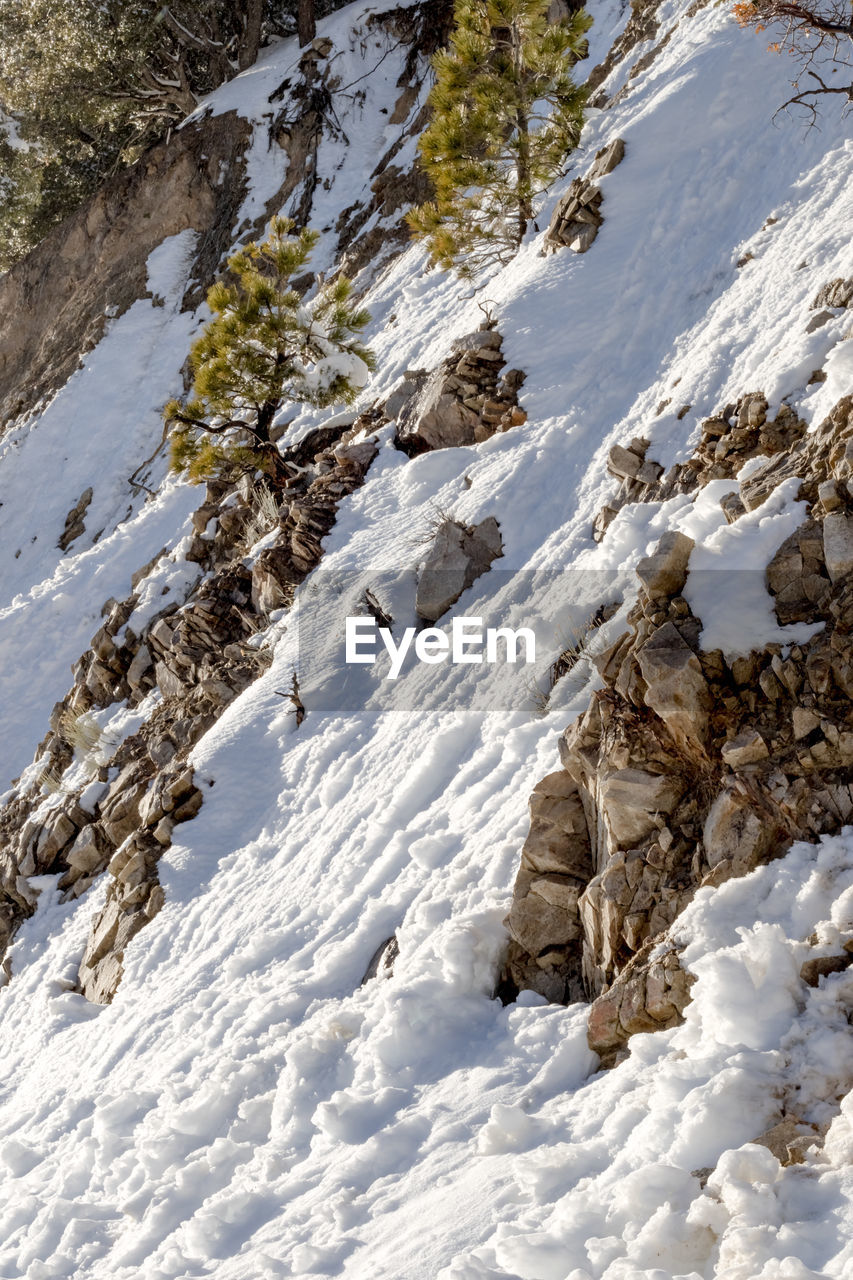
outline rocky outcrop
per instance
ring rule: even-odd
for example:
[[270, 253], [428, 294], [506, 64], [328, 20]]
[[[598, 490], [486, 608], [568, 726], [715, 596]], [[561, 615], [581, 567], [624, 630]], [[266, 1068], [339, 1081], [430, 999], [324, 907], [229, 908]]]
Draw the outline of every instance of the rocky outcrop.
[[544, 239], [544, 252], [553, 252], [562, 247], [567, 247], [576, 253], [584, 253], [591, 247], [604, 220], [601, 210], [603, 194], [595, 182], [611, 172], [624, 159], [625, 147], [623, 140], [617, 138], [597, 153], [589, 173], [583, 178], [574, 179], [568, 190], [557, 204]]
[[[618, 1061], [631, 1034], [675, 1024], [689, 999], [689, 984], [667, 931], [700, 886], [712, 888], [784, 853], [792, 841], [837, 831], [853, 817], [853, 580], [853, 465], [853, 398], [842, 400], [817, 430], [806, 436], [794, 415], [784, 409], [768, 424], [764, 398], [752, 395], [716, 420], [727, 428], [715, 436], [705, 430], [696, 456], [674, 477], [644, 475], [646, 441], [617, 452], [613, 467], [626, 483], [660, 490], [689, 474], [697, 487], [720, 466], [739, 470], [745, 451], [768, 461], [751, 469], [738, 494], [741, 514], [764, 501], [783, 480], [801, 477], [800, 497], [811, 504], [807, 520], [778, 550], [765, 571], [780, 624], [802, 621], [823, 623], [810, 641], [782, 648], [778, 643], [736, 658], [701, 648], [702, 625], [683, 596], [692, 542], [679, 533], [667, 533], [637, 568], [639, 591], [624, 633], [592, 656], [604, 684], [559, 741], [563, 773], [549, 774], [531, 798], [531, 824], [506, 926], [510, 936], [502, 992], [530, 987], [555, 1000], [576, 999], [581, 990], [593, 1001], [588, 1038], [606, 1065]], [[569, 806], [571, 830], [542, 832], [542, 798]], [[543, 841], [555, 844], [564, 867], [533, 860]], [[707, 444], [737, 430], [736, 450], [717, 453]], [[586, 872], [579, 851], [589, 848]], [[740, 518], [733, 502], [726, 518]], [[544, 875], [544, 895], [534, 887]]]
[[386, 417], [397, 423], [396, 444], [410, 456], [434, 449], [475, 444], [526, 421], [527, 414], [518, 406], [518, 392], [524, 381], [524, 373], [514, 369], [504, 371], [505, 361], [502, 352], [502, 336], [494, 328], [486, 327], [454, 341], [449, 358], [434, 372], [413, 371], [405, 375], [383, 406]]
[[521, 853], [521, 865], [513, 893], [513, 904], [507, 923], [510, 939], [502, 990], [534, 989], [555, 1002], [566, 1003], [584, 998], [585, 992], [581, 974], [583, 932], [578, 907], [579, 897], [592, 877], [593, 869], [589, 830], [580, 789], [566, 771], [560, 769], [538, 782], [529, 800], [530, 829]]
[[58, 541], [58, 547], [63, 551], [67, 551], [72, 543], [85, 532], [85, 517], [93, 496], [93, 487], [87, 487], [76, 504], [69, 511], [66, 517], [63, 532]]
[[590, 105], [597, 108], [605, 107], [609, 102], [608, 96], [602, 89], [599, 93], [594, 93], [616, 67], [623, 62], [638, 44], [653, 41], [659, 30], [657, 11], [661, 0], [633, 0], [626, 26], [609, 50], [604, 60], [590, 71], [585, 82], [588, 92], [594, 95], [590, 99]]
[[482, 574], [488, 571], [493, 561], [503, 554], [501, 537], [498, 523], [494, 517], [489, 517], [476, 526], [468, 526], [451, 519], [443, 520], [437, 529], [430, 549], [418, 579], [415, 607], [420, 618], [431, 622], [437, 621]]
[[[412, 140], [420, 134], [429, 118], [422, 91], [431, 56], [445, 43], [452, 19], [451, 0], [431, 1], [367, 14], [359, 35], [389, 52], [401, 46], [408, 51], [396, 86], [399, 92], [387, 123], [399, 130], [368, 176], [367, 192], [339, 213], [334, 228], [336, 239], [334, 258], [339, 270], [356, 281], [360, 293], [372, 282], [378, 271], [409, 245], [410, 235], [404, 214], [413, 204], [422, 202], [431, 196], [431, 186], [416, 157], [411, 160]], [[320, 176], [317, 157], [324, 136], [343, 146], [351, 142], [340, 123], [341, 109], [335, 95], [350, 93], [351, 84], [342, 84], [335, 67], [335, 50], [330, 38], [317, 38], [301, 55], [296, 76], [281, 83], [270, 99], [272, 106], [286, 98], [287, 109], [278, 109], [270, 134], [286, 153], [289, 161], [283, 183], [267, 202], [265, 217], [286, 207], [300, 225], [309, 223]], [[404, 151], [409, 150], [405, 164], [395, 163]]]
[[616, 978], [605, 994], [600, 996], [591, 1006], [588, 1033], [589, 1043], [595, 1047], [605, 1065], [613, 1065], [621, 1057], [624, 1044], [634, 1034], [659, 1030], [678, 1024], [690, 999], [690, 989], [694, 979], [681, 968], [676, 950], [671, 948], [660, 954], [653, 941], [648, 940]]
[[[666, 500], [676, 494], [690, 493], [716, 479], [734, 479], [745, 462], [760, 457], [768, 458], [767, 464], [752, 473], [739, 492], [734, 490], [720, 500], [730, 524], [746, 510], [755, 509], [779, 482], [779, 469], [786, 457], [792, 461], [787, 474], [808, 474], [809, 461], [800, 456], [807, 425], [783, 402], [772, 421], [767, 418], [768, 402], [761, 391], [746, 394], [701, 423], [699, 443], [694, 453], [686, 462], [674, 465], [665, 475], [663, 466], [646, 457], [650, 441], [636, 437], [628, 446], [616, 445], [611, 448], [607, 462], [608, 471], [622, 482], [620, 486], [597, 515], [593, 524], [593, 537], [600, 542], [620, 509], [628, 503]], [[677, 415], [682, 418], [690, 409], [690, 405], [684, 405]], [[669, 406], [665, 400], [657, 409], [660, 414]]]
[[336, 256], [342, 271], [351, 278], [359, 277], [358, 286], [362, 290], [381, 266], [410, 243], [410, 232], [404, 216], [408, 209], [432, 197], [431, 183], [417, 160], [404, 164], [396, 162], [410, 140], [419, 136], [429, 119], [429, 108], [423, 92], [424, 74], [428, 59], [445, 44], [452, 24], [452, 0], [438, 0], [367, 16], [367, 29], [406, 43], [409, 52], [396, 85], [398, 94], [387, 123], [400, 128], [398, 134], [369, 175], [369, 198], [356, 201], [341, 212], [335, 225], [337, 237]]
[[[104, 907], [94, 922], [79, 972], [79, 991], [95, 1003], [110, 1002], [120, 982], [126, 945], [162, 908], [165, 898], [156, 867], [176, 828], [197, 815], [204, 796], [186, 762], [190, 751], [226, 708], [269, 664], [272, 652], [259, 642], [271, 609], [290, 603], [295, 587], [322, 558], [322, 538], [333, 525], [338, 503], [362, 483], [377, 447], [366, 434], [377, 415], [368, 413], [347, 427], [321, 429], [283, 454], [294, 479], [276, 496], [250, 475], [233, 484], [213, 480], [193, 521], [196, 532], [186, 557], [205, 572], [182, 599], [170, 599], [153, 615], [141, 607], [142, 593], [168, 553], [163, 551], [134, 577], [132, 594], [123, 602], [107, 601], [102, 625], [74, 668], [74, 686], [51, 714], [51, 728], [37, 755], [38, 768], [0, 812], [0, 945], [4, 950], [20, 921], [32, 913], [37, 900], [28, 877], [47, 872], [60, 875], [59, 888], [69, 897], [81, 896], [104, 872], [110, 877]], [[154, 690], [160, 696], [142, 726], [116, 748], [102, 740], [89, 712], [123, 702], [136, 707]], [[87, 781], [70, 792], [62, 784], [69, 766], [84, 764]], [[275, 532], [271, 545], [246, 564], [253, 542]]]
[[853, 305], [853, 278], [836, 277], [820, 288], [811, 305], [812, 310], [819, 311], [825, 308], [834, 309], [847, 309]]

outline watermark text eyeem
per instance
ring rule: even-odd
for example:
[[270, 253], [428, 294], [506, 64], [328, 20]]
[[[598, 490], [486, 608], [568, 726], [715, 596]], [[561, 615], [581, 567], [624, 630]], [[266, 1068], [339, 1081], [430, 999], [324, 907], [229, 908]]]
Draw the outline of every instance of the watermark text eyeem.
[[516, 663], [522, 650], [524, 664], [535, 663], [536, 637], [530, 628], [484, 627], [481, 617], [461, 617], [452, 619], [449, 632], [435, 628], [426, 628], [419, 631], [414, 627], [406, 627], [397, 643], [390, 628], [378, 626], [373, 616], [347, 616], [345, 624], [345, 660], [347, 664], [375, 664], [379, 640], [391, 658], [387, 679], [396, 680], [412, 645], [415, 658], [421, 663], [435, 664], [447, 661], [457, 664], [479, 664]]

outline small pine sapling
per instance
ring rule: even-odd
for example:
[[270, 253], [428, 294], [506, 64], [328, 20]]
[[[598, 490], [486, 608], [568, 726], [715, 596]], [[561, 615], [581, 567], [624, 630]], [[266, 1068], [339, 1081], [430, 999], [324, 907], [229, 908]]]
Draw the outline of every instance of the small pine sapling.
[[320, 407], [354, 402], [376, 363], [359, 336], [371, 318], [366, 310], [350, 305], [351, 282], [342, 276], [320, 288], [313, 299], [304, 303], [290, 281], [304, 269], [319, 234], [304, 228], [295, 236], [290, 219], [274, 218], [269, 237], [260, 245], [251, 243], [228, 258], [228, 268], [234, 282], [217, 281], [206, 295], [213, 317], [191, 349], [190, 363], [194, 378], [192, 395], [185, 403], [173, 399], [163, 411], [167, 425], [172, 428], [171, 463], [174, 470], [186, 473], [192, 481], [240, 471], [263, 471], [275, 485], [283, 485], [291, 475], [270, 434], [276, 414], [285, 404], [305, 403]]
[[566, 156], [578, 142], [583, 122], [584, 87], [574, 84], [570, 65], [585, 53], [585, 34], [592, 22], [583, 10], [575, 11], [565, 21], [548, 24], [549, 0], [455, 0], [455, 27], [448, 49], [436, 53], [433, 63], [436, 79], [430, 98], [433, 116], [420, 141], [421, 161], [434, 186], [435, 198], [407, 215], [414, 236], [427, 240], [432, 261], [443, 267], [455, 266], [462, 275], [510, 260], [517, 250], [534, 215], [536, 199], [562, 174]]

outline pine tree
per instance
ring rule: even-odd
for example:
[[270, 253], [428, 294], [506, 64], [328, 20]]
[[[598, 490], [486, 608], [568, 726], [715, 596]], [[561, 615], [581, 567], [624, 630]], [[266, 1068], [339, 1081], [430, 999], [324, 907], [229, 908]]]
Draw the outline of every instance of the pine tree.
[[305, 266], [319, 236], [306, 228], [294, 237], [292, 221], [281, 217], [273, 220], [270, 235], [262, 245], [251, 243], [228, 258], [228, 269], [235, 283], [216, 282], [206, 297], [213, 316], [189, 354], [194, 378], [193, 395], [185, 405], [172, 400], [164, 410], [165, 421], [173, 426], [171, 459], [173, 468], [195, 480], [243, 469], [261, 469], [276, 483], [285, 483], [290, 474], [269, 433], [276, 415], [286, 403], [307, 403], [321, 407], [355, 400], [375, 362], [359, 336], [370, 319], [368, 311], [350, 305], [351, 283], [343, 276], [320, 288], [312, 300], [304, 304], [290, 282]]
[[432, 260], [445, 268], [454, 265], [466, 276], [481, 266], [508, 261], [517, 250], [534, 215], [535, 201], [561, 174], [567, 153], [577, 144], [582, 125], [585, 90], [574, 83], [569, 66], [586, 51], [584, 36], [592, 21], [582, 9], [563, 22], [548, 24], [549, 0], [455, 0], [455, 28], [448, 47], [433, 58], [436, 81], [430, 97], [433, 116], [420, 141], [421, 160], [435, 188], [435, 200], [412, 211], [407, 219], [415, 235], [428, 241]]
[[[343, 0], [169, 0], [9, 0], [0, 0], [0, 271], [5, 270], [96, 189], [107, 176], [136, 161], [141, 153], [195, 108], [200, 98], [255, 62], [261, 44], [272, 37], [293, 34], [299, 18], [300, 30], [340, 6]], [[26, 150], [5, 145], [10, 118], [15, 136], [28, 145]]]

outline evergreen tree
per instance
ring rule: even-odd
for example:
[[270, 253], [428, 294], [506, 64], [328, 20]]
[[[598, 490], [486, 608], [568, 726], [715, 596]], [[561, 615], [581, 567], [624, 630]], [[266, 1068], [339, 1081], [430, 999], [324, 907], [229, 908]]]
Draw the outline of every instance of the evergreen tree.
[[[272, 37], [293, 34], [298, 23], [313, 35], [314, 12], [320, 17], [340, 6], [342, 0], [171, 0], [167, 5], [160, 0], [0, 0], [0, 235], [0, 271], [7, 268], [98, 187], [107, 176], [130, 163], [195, 108], [200, 98], [255, 61], [261, 44]], [[4, 119], [14, 121], [14, 134], [27, 144], [27, 149], [4, 146]]]
[[368, 311], [350, 306], [351, 283], [343, 276], [320, 288], [313, 300], [304, 304], [290, 280], [305, 267], [319, 234], [303, 228], [295, 237], [290, 219], [274, 218], [269, 238], [259, 246], [253, 242], [230, 257], [227, 264], [235, 283], [217, 282], [208, 293], [207, 301], [214, 316], [190, 351], [190, 363], [194, 375], [193, 396], [184, 404], [172, 400], [164, 410], [165, 421], [173, 426], [171, 459], [173, 468], [196, 482], [209, 476], [244, 469], [262, 469], [275, 483], [285, 483], [290, 473], [269, 434], [276, 414], [286, 403], [308, 403], [321, 407], [355, 400], [375, 362], [359, 336], [370, 318]]
[[455, 27], [448, 49], [433, 58], [436, 81], [430, 97], [433, 116], [420, 141], [421, 160], [435, 188], [435, 200], [412, 211], [407, 219], [415, 235], [428, 240], [432, 260], [445, 267], [456, 265], [464, 275], [481, 266], [509, 261], [519, 246], [534, 214], [535, 200], [561, 174], [567, 153], [577, 144], [582, 125], [585, 89], [574, 84], [569, 66], [586, 51], [584, 36], [592, 21], [582, 9], [563, 22], [548, 24], [549, 0], [455, 0]]

